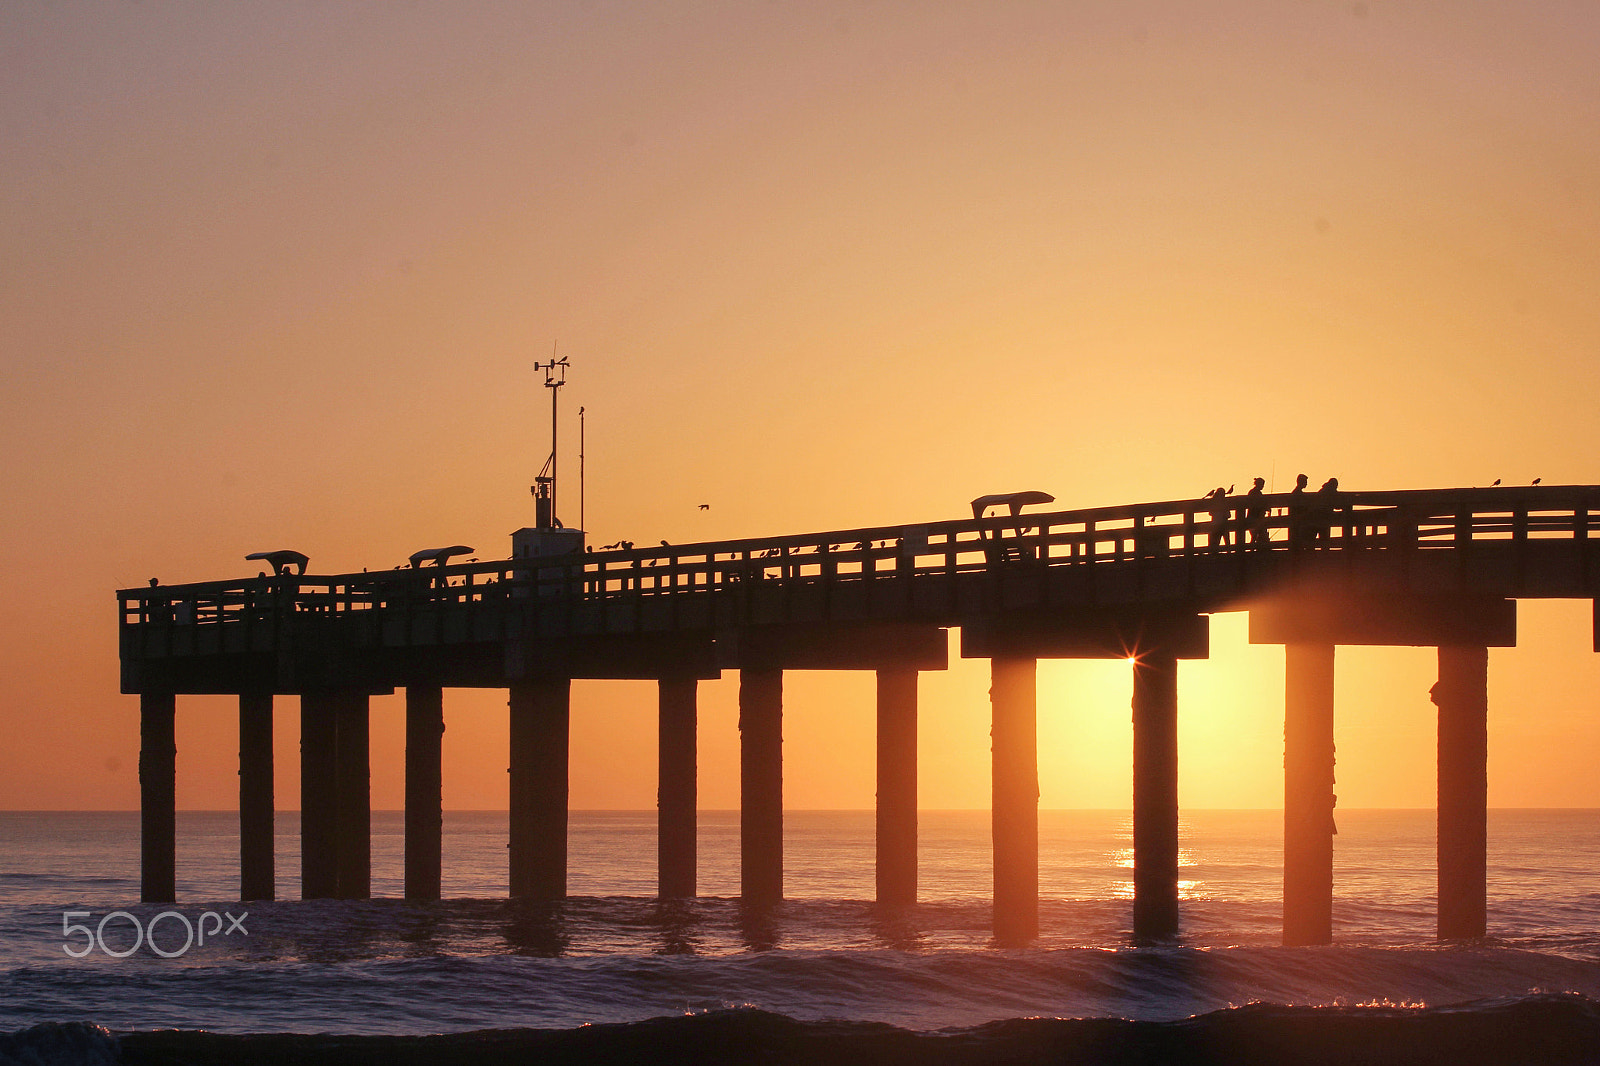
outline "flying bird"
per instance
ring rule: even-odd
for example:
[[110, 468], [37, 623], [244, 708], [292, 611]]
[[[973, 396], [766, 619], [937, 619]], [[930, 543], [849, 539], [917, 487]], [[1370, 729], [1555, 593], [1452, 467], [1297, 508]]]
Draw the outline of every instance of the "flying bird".
[[709, 503], [702, 503], [698, 505], [698, 509], [702, 511], [711, 509]]

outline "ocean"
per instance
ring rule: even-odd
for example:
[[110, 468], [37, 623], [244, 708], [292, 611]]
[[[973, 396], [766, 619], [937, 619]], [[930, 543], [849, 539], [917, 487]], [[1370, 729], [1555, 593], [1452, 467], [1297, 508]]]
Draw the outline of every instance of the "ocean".
[[[922, 811], [919, 904], [895, 909], [873, 904], [873, 813], [786, 811], [785, 903], [765, 910], [738, 902], [738, 812], [700, 812], [700, 899], [668, 903], [654, 900], [655, 812], [572, 812], [569, 836], [570, 899], [557, 905], [509, 901], [506, 896], [505, 812], [446, 812], [443, 901], [422, 905], [401, 900], [402, 814], [374, 812], [372, 901], [299, 901], [297, 814], [278, 814], [278, 903], [237, 903], [237, 823], [233, 812], [179, 812], [177, 904], [138, 904], [138, 814], [125, 812], [0, 812], [0, 1062], [403, 1061], [501, 1061], [536, 1053], [551, 1061], [1055, 1061], [1077, 1046], [1078, 1061], [1319, 1061], [1408, 1061], [1405, 1038], [1437, 1051], [1462, 1043], [1450, 1061], [1600, 1061], [1600, 810], [1499, 810], [1489, 812], [1489, 939], [1444, 945], [1434, 941], [1434, 813], [1422, 810], [1341, 810], [1336, 848], [1335, 946], [1281, 947], [1281, 812], [1185, 811], [1181, 875], [1183, 933], [1177, 944], [1131, 948], [1131, 824], [1126, 811], [1041, 811], [1041, 937], [1025, 950], [991, 945], [988, 811]], [[1271, 1033], [1288, 1042], [1282, 1059], [1268, 1053]]]

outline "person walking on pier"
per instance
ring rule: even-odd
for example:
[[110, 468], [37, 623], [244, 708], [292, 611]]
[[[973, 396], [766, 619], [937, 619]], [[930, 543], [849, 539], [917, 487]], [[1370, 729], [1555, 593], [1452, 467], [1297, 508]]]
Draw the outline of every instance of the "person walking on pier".
[[1267, 511], [1263, 497], [1265, 480], [1257, 476], [1253, 481], [1253, 487], [1247, 491], [1243, 525], [1249, 532], [1249, 546], [1256, 549], [1266, 549], [1269, 543], [1268, 532], [1266, 527]]
[[1202, 499], [1216, 501], [1211, 509], [1212, 520], [1209, 535], [1209, 547], [1214, 551], [1227, 546], [1229, 542], [1229, 534], [1232, 523], [1232, 507], [1222, 502], [1227, 495], [1227, 490], [1219, 486], [1209, 491]]

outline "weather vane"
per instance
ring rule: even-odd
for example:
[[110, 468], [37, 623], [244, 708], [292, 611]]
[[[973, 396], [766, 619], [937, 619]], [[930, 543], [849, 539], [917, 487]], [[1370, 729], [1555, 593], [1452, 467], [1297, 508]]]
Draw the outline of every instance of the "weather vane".
[[560, 526], [556, 516], [556, 500], [558, 409], [559, 390], [565, 383], [565, 375], [570, 363], [566, 357], [557, 358], [554, 343], [550, 362], [535, 362], [534, 369], [545, 373], [544, 386], [551, 390], [551, 447], [548, 459], [530, 490], [540, 505], [538, 509], [538, 525], [551, 528]]

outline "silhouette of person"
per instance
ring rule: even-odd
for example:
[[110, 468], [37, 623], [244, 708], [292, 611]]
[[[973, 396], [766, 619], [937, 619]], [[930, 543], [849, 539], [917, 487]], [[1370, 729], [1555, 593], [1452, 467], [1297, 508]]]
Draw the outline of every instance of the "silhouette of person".
[[1211, 508], [1212, 521], [1209, 538], [1209, 545], [1212, 550], [1218, 550], [1228, 546], [1232, 512], [1232, 508], [1222, 502], [1228, 493], [1220, 486], [1209, 491], [1202, 499], [1217, 501]]
[[1316, 519], [1313, 537], [1324, 541], [1330, 537], [1332, 520], [1336, 509], [1334, 501], [1339, 491], [1338, 481], [1336, 477], [1330, 477], [1315, 494], [1318, 498], [1316, 506]]
[[[150, 595], [146, 597], [147, 615], [149, 621], [167, 623], [173, 621], [172, 606], [170, 599], [159, 595]], [[153, 589], [159, 586], [158, 578], [151, 577], [148, 585]]]
[[1263, 494], [1265, 480], [1256, 476], [1251, 489], [1246, 494], [1246, 506], [1244, 510], [1244, 526], [1249, 532], [1249, 546], [1262, 550], [1268, 546], [1268, 532], [1266, 528], [1267, 509], [1264, 503]]
[[1288, 527], [1289, 539], [1292, 547], [1302, 547], [1308, 531], [1306, 527], [1306, 510], [1304, 504], [1305, 491], [1308, 484], [1308, 475], [1302, 473], [1297, 476], [1295, 487], [1290, 492], [1291, 501], [1288, 508]]

